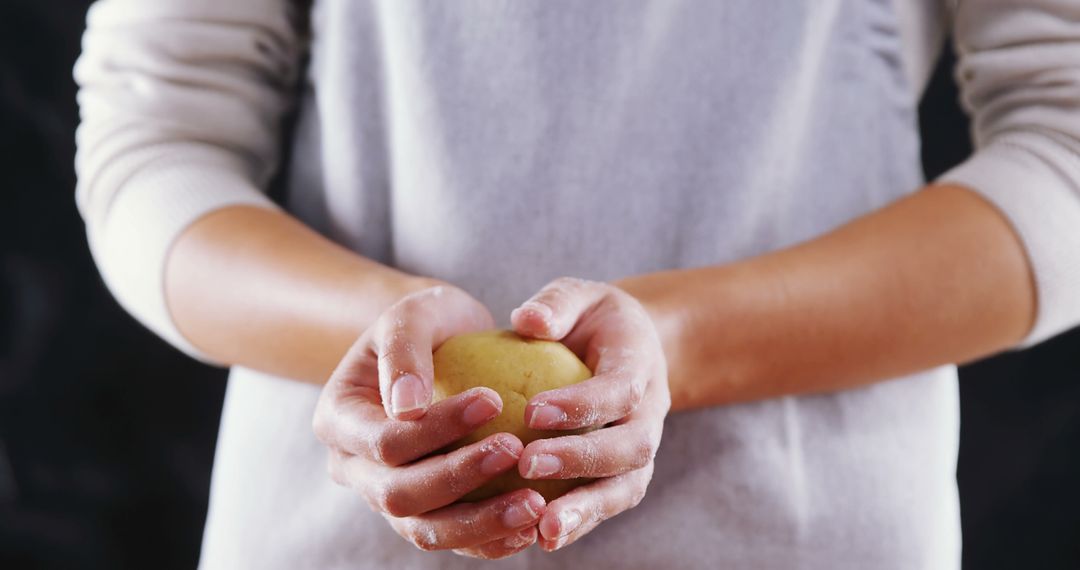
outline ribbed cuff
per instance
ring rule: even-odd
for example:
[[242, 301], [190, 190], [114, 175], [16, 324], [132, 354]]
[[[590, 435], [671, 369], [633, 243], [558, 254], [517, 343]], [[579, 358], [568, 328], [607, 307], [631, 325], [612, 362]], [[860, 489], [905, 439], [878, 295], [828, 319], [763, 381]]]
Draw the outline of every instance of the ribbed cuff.
[[1080, 323], [1080, 158], [1048, 137], [1027, 133], [1018, 133], [1000, 137], [976, 153], [972, 158], [941, 176], [938, 182], [964, 186], [980, 194], [997, 207], [1013, 225], [1025, 248], [1034, 275], [1038, 299], [1037, 317], [1033, 328], [1018, 347], [1029, 347]]
[[106, 222], [95, 225], [101, 229], [89, 234], [91, 250], [107, 285], [123, 307], [143, 324], [171, 344], [190, 356], [208, 364], [222, 365], [193, 346], [178, 330], [167, 308], [164, 283], [165, 265], [169, 251], [176, 238], [193, 222], [211, 212], [228, 206], [247, 205], [271, 209], [278, 208], [265, 195], [258, 191], [241, 170], [224, 163], [190, 163], [183, 160], [145, 166], [129, 178], [110, 204]]

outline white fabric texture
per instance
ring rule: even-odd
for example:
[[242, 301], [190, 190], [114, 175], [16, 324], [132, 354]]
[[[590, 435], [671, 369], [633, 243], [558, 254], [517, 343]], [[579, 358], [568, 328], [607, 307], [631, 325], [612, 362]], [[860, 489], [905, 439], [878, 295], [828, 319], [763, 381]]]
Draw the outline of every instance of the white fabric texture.
[[1037, 2], [998, 2], [961, 1], [956, 15], [956, 43], [960, 58], [957, 75], [966, 108], [972, 112], [975, 143], [979, 150], [973, 157], [938, 179], [971, 188], [991, 201], [1008, 217], [1025, 245], [1037, 286], [1038, 306], [1036, 325], [1021, 345], [1030, 346], [1080, 323], [1080, 3], [1073, 0], [1045, 0]]
[[[236, 203], [273, 207], [258, 191], [276, 166], [278, 124], [303, 47], [289, 15], [291, 8], [284, 0], [176, 1], [100, 0], [90, 11], [83, 53], [76, 68], [82, 121], [78, 135], [78, 204], [86, 223], [92, 250], [108, 286], [127, 310], [152, 330], [192, 356], [209, 361], [176, 330], [164, 303], [163, 275], [169, 245], [194, 220], [215, 209]], [[1038, 284], [1039, 320], [1022, 345], [1035, 344], [1080, 322], [1080, 261], [1080, 232], [1073, 230], [1079, 221], [1080, 115], [1077, 111], [1080, 6], [1069, 0], [1018, 2], [969, 0], [959, 3], [955, 35], [962, 57], [959, 79], [973, 117], [977, 147], [992, 146], [939, 179], [971, 187], [1000, 207], [1022, 236]], [[923, 1], [899, 3], [907, 67], [915, 92], [920, 93], [937, 51], [924, 46], [938, 43], [943, 11]], [[170, 207], [128, 208], [126, 200], [156, 202]], [[169, 182], [153, 181], [158, 168], [170, 170]], [[212, 185], [196, 182], [209, 175], [216, 178]], [[1016, 144], [998, 141], [1007, 134]]]
[[299, 64], [300, 44], [284, 3], [275, 0], [146, 2], [139, 0], [107, 0], [90, 7], [82, 54], [75, 67], [81, 121], [77, 134], [77, 204], [86, 223], [91, 250], [107, 284], [121, 304], [142, 323], [181, 350], [204, 361], [211, 361], [179, 333], [169, 315], [164, 296], [165, 261], [171, 244], [190, 223], [216, 209], [241, 204], [275, 208], [261, 191], [276, 167], [280, 116], [287, 107]]
[[[747, 0], [722, 3], [674, 1], [647, 8], [621, 2], [460, 3], [322, 1], [317, 3], [312, 64], [295, 145], [288, 210], [336, 241], [379, 261], [463, 285], [500, 316], [547, 278], [563, 274], [607, 280], [635, 272], [730, 261], [807, 239], [913, 191], [920, 185], [914, 109], [949, 17], [954, 18], [965, 101], [974, 114], [979, 152], [942, 179], [970, 186], [997, 205], [1018, 230], [1036, 274], [1039, 317], [1026, 345], [1080, 323], [1080, 264], [1077, 153], [1077, 8], [1075, 2], [966, 0], [947, 17], [943, 4], [924, 0], [895, 9], [891, 2], [783, 2], [784, 9]], [[669, 418], [649, 494], [638, 509], [600, 526], [581, 543], [554, 555], [531, 552], [501, 564], [508, 567], [958, 568], [959, 528], [954, 476], [958, 426], [955, 368], [942, 368], [857, 390], [676, 414]], [[207, 359], [176, 330], [163, 299], [163, 275], [170, 245], [192, 221], [232, 203], [274, 208], [261, 191], [278, 165], [279, 127], [306, 48], [291, 5], [282, 0], [100, 0], [92, 9], [76, 76], [81, 88], [77, 196], [96, 261], [113, 293], [145, 325], [191, 356]], [[309, 432], [317, 389], [237, 368], [231, 375], [219, 441], [202, 567], [472, 568], [477, 562], [448, 554], [420, 553], [396, 537], [379, 517], [324, 475], [325, 452]], [[769, 20], [768, 35], [746, 25], [710, 28], [736, 15]], [[636, 223], [631, 233], [616, 224], [619, 217]], [[610, 211], [602, 220], [581, 211]]]

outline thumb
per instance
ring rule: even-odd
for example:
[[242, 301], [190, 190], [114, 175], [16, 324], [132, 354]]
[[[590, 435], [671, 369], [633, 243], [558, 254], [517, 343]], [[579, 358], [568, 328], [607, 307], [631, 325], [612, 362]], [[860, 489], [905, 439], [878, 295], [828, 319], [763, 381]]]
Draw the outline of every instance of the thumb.
[[521, 335], [546, 340], [560, 340], [567, 336], [576, 324], [580, 316], [590, 307], [601, 299], [606, 291], [605, 284], [569, 277], [563, 277], [553, 280], [511, 313], [511, 322], [515, 331]]
[[440, 286], [409, 295], [384, 314], [374, 336], [374, 346], [378, 359], [380, 394], [388, 417], [399, 420], [414, 420], [423, 417], [431, 403], [433, 392], [433, 349], [453, 335], [493, 327], [492, 319], [486, 308], [459, 289], [447, 286]]
[[377, 348], [380, 391], [387, 416], [399, 420], [414, 420], [423, 417], [431, 403], [433, 391], [433, 369], [430, 336], [403, 323], [392, 326], [386, 335], [376, 341]]

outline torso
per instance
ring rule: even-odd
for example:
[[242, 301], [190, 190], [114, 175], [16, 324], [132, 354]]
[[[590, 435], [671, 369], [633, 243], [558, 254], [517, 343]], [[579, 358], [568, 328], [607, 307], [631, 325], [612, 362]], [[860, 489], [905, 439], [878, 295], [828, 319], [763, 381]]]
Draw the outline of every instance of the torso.
[[[452, 281], [484, 301], [504, 326], [510, 309], [553, 277], [567, 275], [604, 280], [661, 269], [723, 263], [802, 241], [898, 198], [921, 185], [914, 95], [900, 66], [900, 38], [889, 1], [694, 1], [647, 2], [323, 1], [316, 10], [313, 60], [290, 171], [289, 210], [352, 250], [412, 272]], [[955, 371], [948, 367], [858, 390], [680, 413], [669, 417], [649, 493], [639, 507], [603, 525], [577, 544], [552, 556], [533, 549], [504, 563], [505, 568], [619, 567], [854, 568], [959, 568], [959, 526], [954, 476], [958, 430]], [[309, 432], [317, 390], [236, 368], [230, 384], [220, 439], [203, 561], [206, 568], [260, 565], [270, 567], [468, 567], [477, 563], [451, 554], [420, 553], [400, 538], [355, 495], [334, 485], [325, 474], [325, 452]]]

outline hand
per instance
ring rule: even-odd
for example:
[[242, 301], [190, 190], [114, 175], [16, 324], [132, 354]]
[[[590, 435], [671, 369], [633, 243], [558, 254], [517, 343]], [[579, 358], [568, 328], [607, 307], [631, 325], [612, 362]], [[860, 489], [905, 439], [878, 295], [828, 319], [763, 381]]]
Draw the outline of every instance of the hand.
[[502, 403], [496, 391], [484, 388], [470, 390], [431, 405], [433, 374], [432, 350], [452, 335], [493, 328], [493, 319], [485, 307], [458, 288], [443, 284], [407, 296], [385, 311], [349, 350], [331, 376], [320, 397], [312, 424], [317, 437], [330, 448], [329, 471], [334, 481], [357, 490], [377, 512], [383, 515], [397, 532], [422, 550], [452, 549], [461, 554], [483, 558], [502, 558], [522, 550], [537, 541], [536, 525], [546, 506], [543, 497], [533, 490], [520, 490], [477, 503], [452, 504], [465, 494], [517, 465], [524, 446], [516, 436], [502, 432], [447, 454], [424, 457], [471, 432], [500, 414]]
[[517, 465], [521, 476], [530, 479], [601, 478], [570, 492], [549, 504], [538, 525], [540, 546], [550, 552], [578, 540], [602, 522], [637, 505], [644, 496], [653, 472], [653, 459], [662, 434], [663, 423], [670, 406], [665, 357], [654, 325], [642, 305], [625, 291], [608, 284], [568, 278], [554, 280], [510, 315], [515, 331], [523, 336], [564, 342], [594, 371], [594, 377], [578, 384], [537, 394], [527, 405], [525, 415], [529, 426], [538, 429], [568, 429], [613, 424], [585, 434], [532, 441], [524, 450]]

